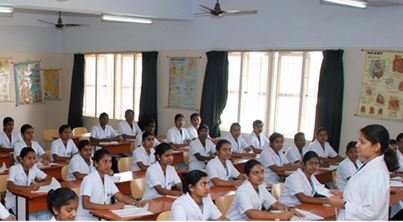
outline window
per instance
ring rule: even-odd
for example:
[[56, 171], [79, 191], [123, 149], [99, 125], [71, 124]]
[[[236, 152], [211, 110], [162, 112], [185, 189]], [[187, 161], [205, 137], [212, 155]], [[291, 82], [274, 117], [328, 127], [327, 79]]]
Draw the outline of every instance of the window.
[[252, 122], [257, 119], [261, 119], [265, 124], [264, 131], [270, 133], [275, 131], [281, 133], [288, 138], [293, 138], [294, 134], [300, 131], [304, 132], [307, 139], [312, 138], [314, 127], [315, 116], [319, 75], [322, 58], [322, 53], [318, 51], [312, 52], [290, 52], [281, 51], [277, 52], [233, 52], [229, 53], [229, 70], [228, 97], [226, 106], [221, 117], [223, 123], [221, 126], [223, 130], [229, 131], [230, 125], [234, 122], [240, 122], [243, 132], [252, 132]]
[[83, 116], [97, 117], [103, 112], [108, 113], [109, 117], [113, 119], [124, 119], [124, 112], [128, 109], [133, 109], [135, 113], [135, 118], [138, 119], [141, 87], [142, 63], [142, 57], [141, 53], [119, 53], [115, 54], [85, 54], [85, 84], [84, 95]]

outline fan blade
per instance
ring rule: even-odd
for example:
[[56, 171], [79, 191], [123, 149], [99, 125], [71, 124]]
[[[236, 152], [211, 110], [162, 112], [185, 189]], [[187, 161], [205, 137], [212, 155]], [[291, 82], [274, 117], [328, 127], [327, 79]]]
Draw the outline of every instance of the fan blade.
[[199, 6], [210, 11], [215, 11], [215, 10], [206, 6], [200, 4]]
[[72, 27], [85, 26], [89, 26], [89, 24], [64, 24], [65, 27]]
[[256, 14], [257, 12], [257, 10], [225, 10], [224, 13], [227, 14]]
[[38, 21], [49, 24], [56, 25], [56, 23], [51, 22], [40, 19], [38, 19]]
[[208, 12], [201, 12], [200, 13], [196, 13], [193, 15], [198, 16], [212, 15]]

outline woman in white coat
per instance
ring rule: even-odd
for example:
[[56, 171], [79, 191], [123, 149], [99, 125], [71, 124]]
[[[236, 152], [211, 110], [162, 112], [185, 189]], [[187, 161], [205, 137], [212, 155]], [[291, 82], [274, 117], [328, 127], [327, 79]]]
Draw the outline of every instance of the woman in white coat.
[[81, 140], [78, 145], [79, 153], [73, 156], [71, 160], [68, 168], [67, 181], [80, 180], [92, 172], [96, 171], [91, 158], [92, 152], [92, 150], [90, 146], [90, 142], [87, 140]]
[[14, 151], [14, 157], [17, 162], [18, 160], [18, 156], [19, 156], [22, 149], [26, 147], [30, 147], [35, 151], [37, 158], [38, 162], [40, 160], [42, 165], [46, 165], [45, 166], [49, 165], [49, 158], [45, 153], [45, 152], [38, 142], [34, 141], [34, 129], [31, 125], [27, 124], [24, 124], [21, 128], [21, 130], [22, 140], [19, 142], [15, 144]]
[[0, 132], [0, 149], [1, 151], [12, 152], [14, 148], [15, 144], [21, 141], [21, 139], [20, 135], [16, 132], [14, 130], [14, 120], [10, 117], [5, 117], [3, 120], [3, 130], [4, 131]]
[[74, 142], [71, 138], [71, 129], [69, 125], [63, 125], [59, 127], [59, 132], [60, 138], [57, 139], [51, 142], [51, 152], [53, 160], [54, 161], [64, 161], [69, 162], [73, 155], [77, 153], [79, 151], [78, 150]]
[[185, 127], [184, 129], [185, 123], [185, 117], [181, 114], [180, 113], [175, 115], [175, 126], [169, 129], [168, 130], [166, 134], [166, 141], [176, 149], [180, 148], [187, 147], [191, 141], [191, 139], [187, 131]]
[[57, 188], [59, 189], [49, 191], [46, 199], [49, 212], [53, 215], [50, 221], [74, 221], [76, 216], [78, 204], [78, 199], [77, 195], [74, 191], [69, 188]]
[[145, 130], [143, 134], [142, 132], [142, 145], [133, 150], [132, 159], [131, 170], [134, 171], [141, 171], [141, 170], [145, 171], [149, 166], [155, 162], [156, 162], [155, 155], [155, 151], [153, 147], [154, 145], [154, 134], [150, 132], [146, 131]]
[[397, 170], [397, 161], [394, 152], [388, 148], [389, 142], [389, 134], [385, 127], [378, 125], [368, 125], [360, 130], [359, 140], [357, 146], [358, 156], [366, 161], [364, 165], [360, 168], [351, 177], [346, 186], [343, 194], [343, 198], [337, 197], [329, 198], [330, 204], [338, 208], [337, 220], [388, 220], [390, 186], [389, 171]]
[[353, 141], [350, 141], [347, 145], [346, 149], [346, 153], [347, 157], [341, 162], [337, 168], [336, 175], [336, 182], [337, 188], [339, 191], [343, 191], [345, 187], [345, 186], [350, 178], [362, 165], [361, 161], [358, 158], [357, 150], [356, 146], [357, 142]]
[[343, 158], [337, 154], [331, 145], [329, 144], [328, 139], [328, 133], [326, 129], [322, 127], [321, 127], [316, 130], [315, 135], [315, 140], [308, 145], [308, 147], [307, 151], [312, 151], [316, 152], [319, 156], [321, 161], [323, 162], [330, 163], [337, 163], [343, 160]]
[[189, 170], [192, 170], [196, 169], [201, 170], [205, 170], [206, 165], [206, 161], [207, 162], [215, 157], [216, 153], [215, 146], [212, 141], [208, 138], [209, 130], [207, 126], [203, 125], [198, 128], [198, 138], [197, 138], [190, 143], [189, 154]]
[[224, 220], [223, 216], [219, 210], [213, 202], [209, 194], [208, 178], [206, 173], [197, 169], [192, 171], [188, 172], [184, 178], [183, 184], [183, 188], [184, 194], [176, 200], [174, 202], [171, 209], [171, 220], [176, 221], [196, 221], [219, 220]]
[[252, 149], [241, 136], [241, 127], [239, 123], [232, 123], [230, 127], [230, 132], [224, 139], [228, 140], [231, 144], [232, 152], [232, 157], [256, 157], [256, 153], [253, 153]]

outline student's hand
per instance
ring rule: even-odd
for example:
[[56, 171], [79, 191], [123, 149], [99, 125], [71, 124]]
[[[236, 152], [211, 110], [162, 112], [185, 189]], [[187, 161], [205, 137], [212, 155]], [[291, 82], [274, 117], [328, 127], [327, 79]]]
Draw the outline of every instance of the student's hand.
[[30, 188], [32, 191], [36, 191], [39, 190], [40, 186], [38, 183], [32, 183], [30, 187]]
[[145, 206], [145, 202], [141, 201], [135, 201], [134, 205], [138, 207], [142, 207]]
[[250, 152], [253, 150], [249, 147], [247, 147], [243, 149], [245, 150], [245, 151], [249, 153]]
[[342, 198], [343, 197], [343, 193], [335, 189], [330, 189], [329, 192], [335, 196]]
[[339, 197], [331, 197], [327, 198], [328, 202], [330, 205], [335, 207], [340, 208], [344, 207], [344, 199], [343, 199]]
[[46, 159], [42, 159], [41, 162], [44, 166], [48, 166], [49, 165], [49, 161]]
[[119, 202], [120, 203], [116, 203], [112, 205], [111, 206], [111, 210], [122, 209], [124, 208], [124, 204]]
[[294, 215], [292, 216], [296, 216], [300, 218], [304, 218], [306, 216], [302, 214], [295, 210], [297, 209], [293, 208], [289, 208], [289, 211]]

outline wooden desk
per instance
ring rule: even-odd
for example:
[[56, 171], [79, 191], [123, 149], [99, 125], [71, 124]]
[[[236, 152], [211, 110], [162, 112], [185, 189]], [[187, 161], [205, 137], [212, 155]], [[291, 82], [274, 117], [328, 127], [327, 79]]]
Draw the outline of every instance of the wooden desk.
[[210, 194], [213, 201], [214, 201], [220, 197], [223, 196], [235, 194], [235, 192], [237, 188], [233, 186], [228, 187], [220, 186], [213, 186], [211, 187], [210, 188]]
[[174, 159], [172, 165], [174, 166], [180, 163], [184, 163], [184, 158], [183, 153], [185, 152], [189, 152], [189, 148], [179, 148], [178, 150], [174, 150], [173, 153]]
[[91, 145], [99, 147], [101, 147], [109, 152], [110, 154], [117, 155], [125, 153], [131, 153], [131, 146], [133, 142], [132, 141], [128, 141], [125, 140], [117, 142], [117, 144], [109, 144], [91, 143]]
[[3, 163], [3, 161], [6, 165], [8, 169], [11, 165], [11, 158], [12, 158], [14, 157], [10, 155], [10, 153], [1, 152], [0, 155], [0, 167], [1, 167]]
[[89, 140], [90, 137], [90, 133], [86, 133], [82, 134], [78, 134], [71, 137], [72, 141], [73, 140], [77, 147], [78, 147], [79, 141], [86, 139]]
[[325, 219], [323, 220], [336, 220], [336, 208], [334, 207], [330, 207], [324, 206], [320, 204], [308, 204], [304, 203], [296, 206], [294, 207], [303, 210], [305, 210], [322, 217]]
[[61, 170], [66, 163], [62, 164], [57, 163], [59, 164], [58, 165], [54, 165], [41, 168], [40, 169], [49, 176], [52, 177], [57, 178], [55, 179], [60, 180], [62, 179]]

